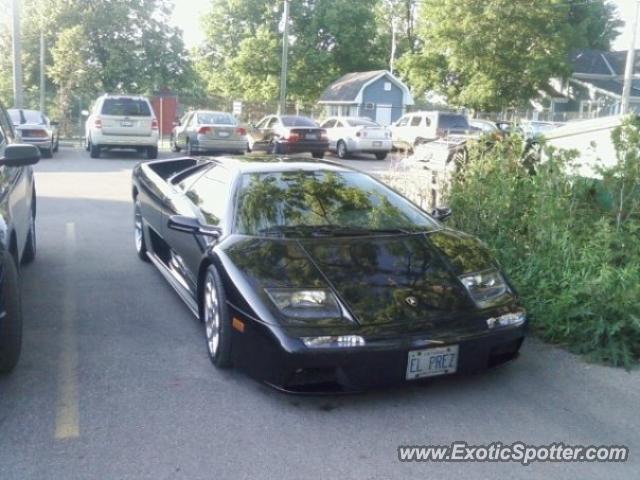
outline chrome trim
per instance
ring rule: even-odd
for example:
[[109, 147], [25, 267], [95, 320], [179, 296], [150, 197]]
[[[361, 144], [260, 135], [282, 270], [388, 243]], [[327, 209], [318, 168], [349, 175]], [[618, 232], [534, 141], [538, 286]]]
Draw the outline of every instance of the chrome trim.
[[147, 250], [147, 255], [151, 261], [158, 269], [163, 276], [173, 288], [196, 318], [199, 318], [199, 312], [198, 305], [189, 291], [183, 284], [183, 280], [177, 278], [177, 274], [164, 265], [164, 263], [154, 254], [148, 251]]

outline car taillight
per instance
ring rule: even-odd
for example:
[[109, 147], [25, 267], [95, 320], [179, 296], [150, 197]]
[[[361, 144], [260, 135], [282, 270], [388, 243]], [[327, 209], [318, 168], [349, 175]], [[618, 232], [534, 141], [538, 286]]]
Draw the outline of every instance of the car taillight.
[[236, 133], [241, 136], [245, 136], [246, 134], [246, 129], [241, 127], [240, 127], [236, 129]]
[[96, 118], [95, 120], [94, 118], [94, 127], [98, 129], [101, 129], [102, 127], [102, 122], [100, 118]]
[[157, 130], [159, 129], [159, 125], [157, 119], [152, 119], [152, 123], [151, 126], [152, 130]]
[[200, 127], [197, 133], [203, 135], [212, 133], [213, 131], [211, 127]]
[[325, 141], [328, 140], [327, 131], [323, 129], [323, 130], [320, 131], [320, 136], [321, 140]]

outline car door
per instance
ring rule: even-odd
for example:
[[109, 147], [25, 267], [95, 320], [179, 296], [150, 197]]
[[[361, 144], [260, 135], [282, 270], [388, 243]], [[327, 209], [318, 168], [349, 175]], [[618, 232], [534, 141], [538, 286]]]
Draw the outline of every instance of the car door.
[[[30, 224], [31, 195], [33, 176], [31, 167], [16, 167], [0, 166], [0, 205], [7, 201], [16, 236], [19, 256], [22, 254], [28, 233]], [[15, 137], [14, 131], [11, 123], [2, 109], [0, 109], [0, 149], [0, 158], [4, 158], [4, 153], [7, 145], [14, 143]]]
[[396, 146], [401, 146], [401, 144], [405, 144], [408, 142], [407, 137], [407, 125], [409, 121], [410, 115], [406, 115], [401, 117], [392, 128], [392, 137], [393, 141]]
[[[223, 228], [227, 215], [232, 178], [229, 172], [222, 165], [214, 165], [194, 181], [179, 185], [176, 191], [165, 203], [165, 212], [164, 216], [167, 220], [171, 215], [183, 215], [197, 218], [202, 225], [210, 227]], [[164, 221], [163, 235], [171, 250], [170, 268], [180, 272], [192, 293], [196, 291], [198, 270], [205, 249], [215, 240], [209, 236], [186, 233], [169, 229]]]
[[321, 124], [321, 128], [323, 128], [327, 131], [327, 135], [329, 140], [329, 150], [335, 150], [338, 138], [336, 134], [336, 130], [335, 128], [337, 121], [336, 119], [329, 119]]
[[271, 116], [268, 116], [261, 119], [257, 124], [253, 125], [249, 128], [248, 135], [249, 139], [249, 145], [251, 149], [259, 148], [261, 144], [262, 140], [262, 131], [267, 123], [271, 118]]

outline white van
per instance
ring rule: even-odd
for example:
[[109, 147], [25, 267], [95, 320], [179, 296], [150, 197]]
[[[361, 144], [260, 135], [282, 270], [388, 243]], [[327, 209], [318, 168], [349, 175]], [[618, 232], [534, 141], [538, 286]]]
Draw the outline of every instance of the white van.
[[421, 111], [409, 113], [400, 118], [391, 128], [393, 143], [394, 147], [402, 149], [412, 148], [419, 144], [431, 141], [448, 136], [449, 134], [462, 135], [468, 135], [473, 129], [470, 125], [466, 115], [453, 112], [433, 111]]
[[85, 145], [90, 154], [91, 158], [99, 158], [101, 151], [114, 148], [131, 148], [141, 152], [146, 152], [148, 159], [157, 159], [158, 151], [159, 125], [150, 102], [146, 97], [125, 95], [112, 95], [108, 94], [100, 97], [95, 101], [85, 124]]

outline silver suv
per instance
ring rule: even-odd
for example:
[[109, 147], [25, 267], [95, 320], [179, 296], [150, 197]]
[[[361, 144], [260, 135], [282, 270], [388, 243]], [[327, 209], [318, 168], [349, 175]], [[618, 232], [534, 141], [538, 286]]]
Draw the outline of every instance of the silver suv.
[[146, 152], [148, 159], [156, 159], [158, 152], [159, 125], [151, 104], [146, 97], [125, 95], [111, 95], [107, 94], [98, 98], [95, 102], [85, 124], [85, 145], [92, 158], [99, 158], [101, 150], [117, 148], [133, 148], [140, 152]]

